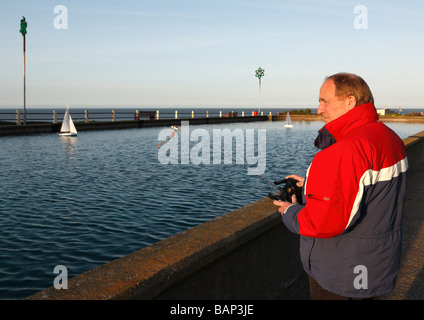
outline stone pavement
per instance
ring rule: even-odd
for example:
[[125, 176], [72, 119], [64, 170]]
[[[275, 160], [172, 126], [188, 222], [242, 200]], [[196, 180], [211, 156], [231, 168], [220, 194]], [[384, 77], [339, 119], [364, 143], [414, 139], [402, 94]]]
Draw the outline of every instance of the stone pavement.
[[424, 164], [408, 173], [407, 193], [405, 207], [403, 222], [403, 238], [401, 268], [399, 272], [395, 290], [383, 299], [390, 300], [424, 300]]

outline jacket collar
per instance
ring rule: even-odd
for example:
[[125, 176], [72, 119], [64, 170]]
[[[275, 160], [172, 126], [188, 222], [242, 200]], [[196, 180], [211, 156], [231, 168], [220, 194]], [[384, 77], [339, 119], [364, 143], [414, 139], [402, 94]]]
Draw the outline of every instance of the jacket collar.
[[342, 137], [352, 130], [360, 126], [370, 123], [375, 122], [379, 120], [375, 107], [371, 102], [366, 104], [358, 105], [351, 110], [345, 114], [327, 124], [320, 130], [318, 135], [314, 143], [317, 148], [324, 149], [340, 140]]

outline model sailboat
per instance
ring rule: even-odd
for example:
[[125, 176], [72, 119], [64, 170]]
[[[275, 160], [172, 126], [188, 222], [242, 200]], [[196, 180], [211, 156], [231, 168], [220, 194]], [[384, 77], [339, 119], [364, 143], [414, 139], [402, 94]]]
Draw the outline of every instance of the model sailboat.
[[287, 112], [286, 120], [284, 126], [286, 128], [293, 128], [293, 126], [289, 112]]
[[72, 118], [69, 112], [69, 108], [67, 105], [67, 107], [62, 124], [60, 132], [58, 134], [62, 136], [77, 136], [77, 131], [72, 119]]

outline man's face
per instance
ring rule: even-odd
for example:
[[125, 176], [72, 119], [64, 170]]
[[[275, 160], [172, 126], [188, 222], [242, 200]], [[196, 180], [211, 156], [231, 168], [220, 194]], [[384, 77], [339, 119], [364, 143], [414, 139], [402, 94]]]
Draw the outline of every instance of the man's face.
[[356, 99], [352, 96], [344, 98], [337, 97], [335, 94], [336, 90], [334, 82], [332, 79], [327, 79], [323, 84], [320, 89], [318, 113], [323, 115], [323, 119], [326, 125], [327, 124], [332, 121], [345, 114], [353, 108], [356, 104]]

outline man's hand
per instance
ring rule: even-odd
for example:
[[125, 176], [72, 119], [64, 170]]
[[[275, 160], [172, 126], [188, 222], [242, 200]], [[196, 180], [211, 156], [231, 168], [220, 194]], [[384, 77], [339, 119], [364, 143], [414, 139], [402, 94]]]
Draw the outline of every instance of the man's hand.
[[296, 184], [298, 187], [302, 187], [304, 183], [305, 178], [295, 174], [291, 174], [293, 175], [290, 175], [284, 178], [286, 179], [290, 178], [294, 179], [298, 181]]
[[283, 201], [274, 200], [273, 203], [275, 205], [279, 206], [278, 212], [279, 212], [283, 215], [287, 208], [294, 204], [296, 204], [298, 203], [295, 195], [292, 195], [292, 203]]

